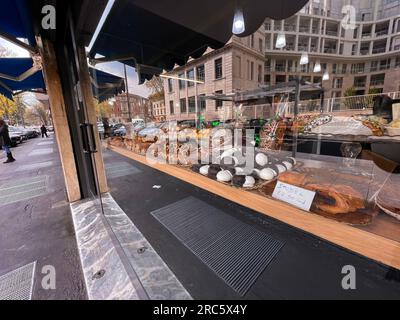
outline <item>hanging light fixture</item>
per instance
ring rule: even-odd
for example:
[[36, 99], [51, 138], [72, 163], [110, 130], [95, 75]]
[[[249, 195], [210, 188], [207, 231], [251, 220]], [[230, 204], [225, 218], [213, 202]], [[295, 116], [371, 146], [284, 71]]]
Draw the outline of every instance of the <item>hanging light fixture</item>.
[[300, 63], [300, 65], [305, 65], [309, 63], [309, 59], [308, 54], [307, 52], [303, 52], [301, 56]]
[[245, 25], [243, 12], [241, 8], [237, 8], [235, 12], [232, 29], [232, 33], [236, 35], [242, 34], [245, 30]]
[[321, 71], [321, 65], [319, 61], [317, 61], [314, 66], [313, 72], [316, 73], [322, 72]]
[[326, 81], [330, 79], [330, 76], [328, 70], [324, 70], [326, 71], [324, 72], [322, 80]]
[[275, 47], [279, 49], [281, 49], [285, 47], [286, 47], [286, 37], [284, 33], [282, 32], [278, 34]]

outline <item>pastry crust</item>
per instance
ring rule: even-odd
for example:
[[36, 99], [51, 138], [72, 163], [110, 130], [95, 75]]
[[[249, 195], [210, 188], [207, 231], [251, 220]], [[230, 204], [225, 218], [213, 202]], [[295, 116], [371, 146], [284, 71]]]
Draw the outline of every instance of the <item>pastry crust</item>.
[[364, 202], [361, 195], [351, 187], [343, 185], [337, 185], [333, 186], [324, 184], [310, 184], [306, 185], [307, 189], [317, 192], [317, 196], [315, 200], [315, 204], [317, 208], [327, 213], [334, 214], [334, 215], [338, 214], [354, 212], [365, 207]]

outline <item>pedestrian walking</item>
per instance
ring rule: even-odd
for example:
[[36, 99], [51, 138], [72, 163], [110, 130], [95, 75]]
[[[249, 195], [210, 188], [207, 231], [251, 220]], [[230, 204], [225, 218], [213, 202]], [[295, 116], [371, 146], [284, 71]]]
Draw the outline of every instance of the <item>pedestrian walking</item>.
[[8, 126], [7, 125], [3, 119], [0, 119], [0, 147], [5, 151], [7, 158], [7, 160], [3, 163], [11, 163], [15, 161], [16, 161], [13, 157], [10, 149], [12, 144], [9, 134]]
[[41, 128], [41, 132], [42, 136], [43, 139], [45, 135], [47, 139], [48, 137], [47, 131], [48, 133], [48, 131], [44, 124], [43, 124]]

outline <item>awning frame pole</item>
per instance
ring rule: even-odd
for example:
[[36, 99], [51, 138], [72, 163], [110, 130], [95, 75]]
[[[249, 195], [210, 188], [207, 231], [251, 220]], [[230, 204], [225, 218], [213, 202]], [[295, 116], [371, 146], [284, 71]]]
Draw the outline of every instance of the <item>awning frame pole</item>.
[[38, 52], [37, 48], [33, 47], [32, 46], [25, 43], [6, 33], [2, 31], [0, 31], [0, 37], [1, 37], [14, 44], [26, 50], [32, 54], [32, 55], [36, 55]]

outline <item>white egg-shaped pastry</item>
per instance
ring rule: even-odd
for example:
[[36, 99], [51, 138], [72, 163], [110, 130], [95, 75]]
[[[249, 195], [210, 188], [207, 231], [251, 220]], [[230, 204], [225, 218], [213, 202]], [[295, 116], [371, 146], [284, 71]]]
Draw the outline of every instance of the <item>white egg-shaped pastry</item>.
[[261, 171], [262, 170], [257, 169], [253, 169], [253, 173], [258, 177], [260, 177]]
[[199, 171], [200, 173], [201, 174], [205, 176], [209, 175], [208, 174], [208, 173], [210, 166], [208, 165], [204, 165], [206, 166], [202, 166]]
[[273, 170], [269, 168], [268, 168], [261, 170], [259, 177], [263, 180], [268, 181], [273, 180], [275, 178], [275, 174]]
[[295, 165], [297, 164], [297, 160], [293, 157], [287, 157], [287, 159], [290, 159], [294, 166]]
[[239, 163], [238, 159], [234, 156], [226, 156], [222, 158], [221, 159], [223, 164], [227, 165], [231, 165], [231, 164], [235, 165], [235, 166], [239, 164]]
[[239, 175], [243, 175], [244, 173], [244, 168], [240, 167], [235, 167], [236, 174]]
[[244, 185], [242, 186], [245, 188], [250, 188], [254, 187], [255, 183], [255, 181], [254, 177], [250, 176], [246, 176]]
[[293, 166], [290, 162], [284, 161], [283, 160], [283, 164], [287, 169], [288, 171], [292, 170]]
[[287, 171], [287, 169], [284, 165], [280, 164], [278, 164], [276, 165], [279, 171], [279, 174], [283, 173]]
[[217, 176], [217, 180], [221, 182], [229, 182], [231, 181], [233, 176], [229, 170], [224, 170], [219, 172], [218, 172]]
[[267, 155], [266, 157], [266, 155], [262, 153], [258, 153], [255, 158], [256, 163], [260, 166], [263, 167], [267, 165], [269, 160]]

